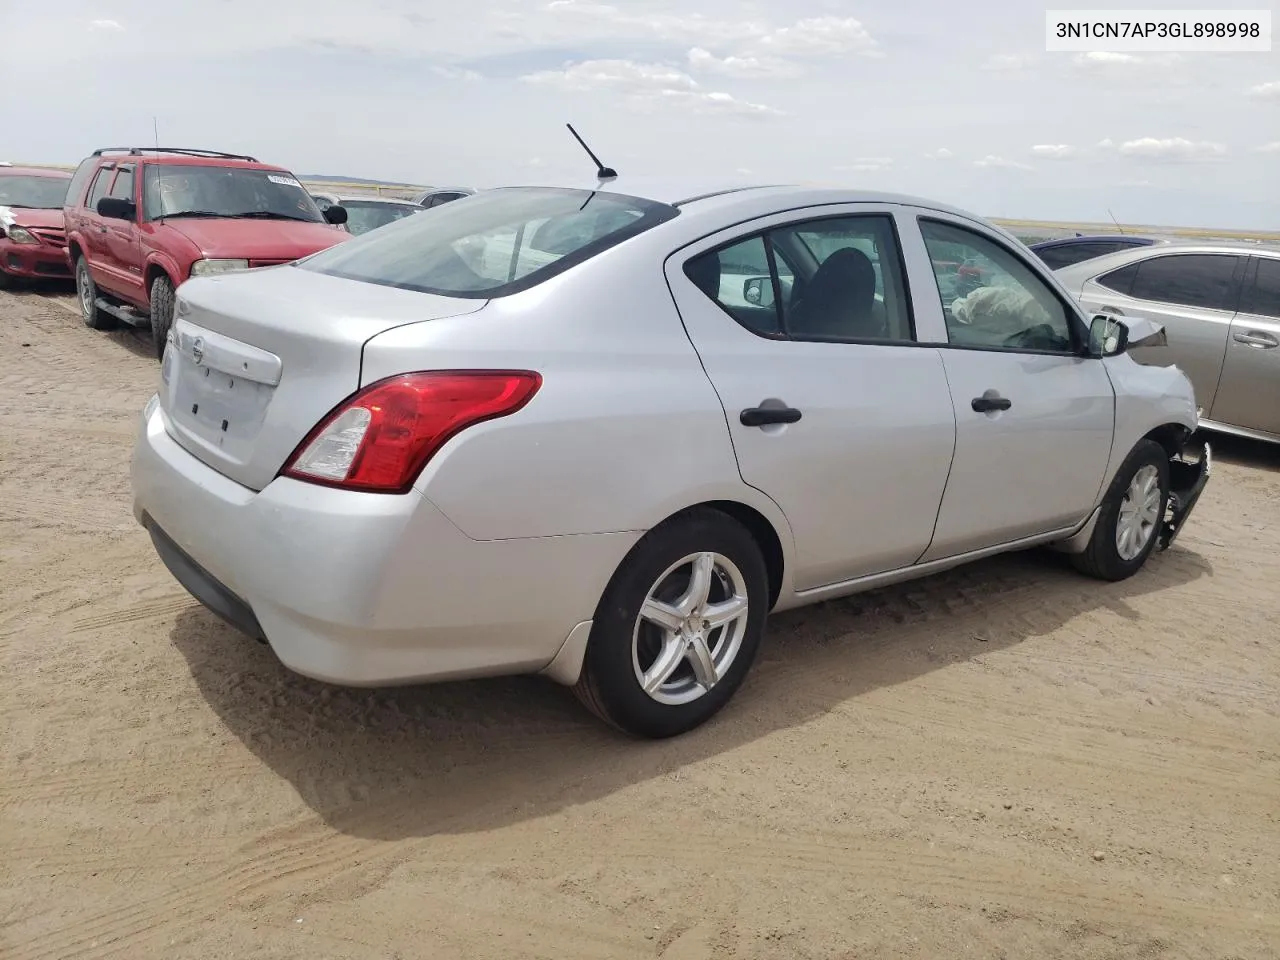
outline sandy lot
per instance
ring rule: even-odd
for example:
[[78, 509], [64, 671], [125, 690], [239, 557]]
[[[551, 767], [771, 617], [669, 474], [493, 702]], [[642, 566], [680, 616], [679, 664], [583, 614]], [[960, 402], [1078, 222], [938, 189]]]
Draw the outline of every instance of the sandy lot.
[[632, 743], [601, 728], [564, 691], [536, 678], [369, 692], [332, 689], [288, 674], [265, 647], [242, 638], [193, 603], [161, 566], [131, 515], [127, 463], [136, 414], [156, 383], [159, 367], [134, 335], [92, 333], [61, 303], [33, 293], [0, 296], [0, 646], [3, 650], [3, 768], [0, 772], [0, 955], [17, 960], [68, 958], [713, 958], [1280, 958], [1280, 450], [1223, 441], [1220, 468], [1181, 542], [1129, 582], [1108, 586], [1076, 576], [1052, 555], [1009, 556], [919, 583], [773, 618], [760, 662], [733, 704], [711, 725], [673, 743]]

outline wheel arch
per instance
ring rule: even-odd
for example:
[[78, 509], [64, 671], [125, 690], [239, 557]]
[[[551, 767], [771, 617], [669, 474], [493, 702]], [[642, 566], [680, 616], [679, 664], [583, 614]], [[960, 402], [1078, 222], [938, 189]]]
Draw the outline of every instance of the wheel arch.
[[162, 275], [167, 277], [176, 290], [178, 283], [174, 277], [174, 271], [159, 260], [151, 260], [146, 265], [144, 273], [144, 279], [146, 294], [149, 302], [151, 287], [155, 280]]

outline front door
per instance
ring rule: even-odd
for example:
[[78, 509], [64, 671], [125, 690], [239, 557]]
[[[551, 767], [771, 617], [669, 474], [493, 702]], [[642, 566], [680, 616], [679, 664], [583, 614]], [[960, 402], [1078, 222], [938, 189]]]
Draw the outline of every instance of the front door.
[[788, 517], [795, 543], [794, 587], [801, 591], [913, 564], [930, 542], [952, 455], [956, 425], [939, 350], [918, 346], [891, 214], [884, 206], [855, 204], [824, 208], [828, 215], [819, 218], [811, 211], [770, 217], [720, 233], [669, 258], [666, 275], [687, 331], [723, 404], [742, 479], [771, 497]]
[[1253, 258], [1240, 311], [1232, 321], [1221, 375], [1212, 407], [1204, 414], [1207, 419], [1229, 426], [1280, 436], [1280, 259], [1259, 256]]
[[1080, 316], [1061, 292], [1046, 282], [1040, 269], [996, 235], [970, 222], [922, 210], [916, 227], [932, 262], [975, 260], [982, 265], [982, 285], [960, 292], [949, 274], [937, 270], [932, 289], [912, 290], [917, 309], [941, 310], [947, 340], [941, 351], [954, 405], [957, 430], [955, 455], [932, 542], [922, 561], [946, 558], [1066, 528], [1087, 518], [1103, 483], [1113, 438], [1114, 392], [1102, 361], [1079, 354], [1088, 332]]

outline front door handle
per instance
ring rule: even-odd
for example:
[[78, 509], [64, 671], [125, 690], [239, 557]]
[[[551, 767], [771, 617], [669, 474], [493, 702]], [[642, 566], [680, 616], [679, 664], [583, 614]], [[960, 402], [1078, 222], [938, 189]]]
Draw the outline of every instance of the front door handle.
[[756, 427], [774, 424], [790, 424], [801, 420], [801, 410], [789, 407], [755, 407], [743, 409], [739, 418], [742, 425], [750, 427]]
[[1233, 339], [1237, 342], [1251, 346], [1267, 349], [1274, 348], [1280, 345], [1280, 341], [1275, 337], [1265, 333], [1251, 332], [1247, 333], [1242, 332], [1234, 334]]
[[982, 413], [1007, 410], [1011, 408], [1011, 401], [1007, 398], [998, 396], [985, 395], [971, 399], [971, 408], [976, 412]]

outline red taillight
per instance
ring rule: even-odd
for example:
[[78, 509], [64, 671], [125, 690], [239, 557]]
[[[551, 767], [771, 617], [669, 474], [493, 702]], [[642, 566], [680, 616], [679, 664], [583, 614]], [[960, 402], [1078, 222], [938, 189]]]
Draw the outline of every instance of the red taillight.
[[542, 377], [533, 371], [434, 371], [405, 374], [378, 381], [359, 391], [329, 414], [307, 436], [286, 463], [280, 474], [299, 480], [352, 489], [389, 493], [406, 493], [432, 455], [449, 439], [468, 426], [515, 413], [531, 399], [541, 385]]

